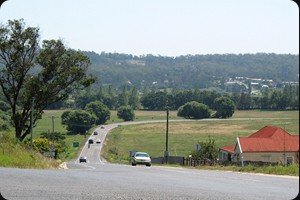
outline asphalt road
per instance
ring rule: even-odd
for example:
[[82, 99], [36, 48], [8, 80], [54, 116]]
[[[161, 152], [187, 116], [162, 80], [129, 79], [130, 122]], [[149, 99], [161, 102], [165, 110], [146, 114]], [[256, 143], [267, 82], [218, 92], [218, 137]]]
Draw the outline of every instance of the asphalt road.
[[[67, 164], [68, 169], [60, 170], [44, 170], [24, 169], [0, 168], [0, 192], [4, 198], [9, 200], [18, 199], [38, 200], [47, 199], [64, 199], [68, 200], [81, 199], [165, 199], [180, 199], [227, 200], [242, 200], [246, 199], [253, 200], [288, 200], [293, 199], [299, 194], [299, 177], [278, 176], [274, 176], [218, 171], [200, 170], [152, 166], [152, 167], [109, 164], [100, 158], [99, 153], [102, 147], [102, 142], [99, 144], [85, 145], [80, 154], [88, 157], [87, 163], [79, 163], [78, 159]], [[98, 135], [92, 135], [91, 138], [104, 140], [108, 131], [121, 124], [116, 124], [112, 125], [106, 125], [104, 129], [97, 128]]]

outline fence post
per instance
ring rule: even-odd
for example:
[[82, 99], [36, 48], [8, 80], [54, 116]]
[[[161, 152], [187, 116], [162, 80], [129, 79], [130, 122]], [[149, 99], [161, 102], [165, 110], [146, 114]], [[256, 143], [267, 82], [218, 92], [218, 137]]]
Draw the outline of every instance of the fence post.
[[189, 166], [192, 166], [192, 155], [189, 155]]

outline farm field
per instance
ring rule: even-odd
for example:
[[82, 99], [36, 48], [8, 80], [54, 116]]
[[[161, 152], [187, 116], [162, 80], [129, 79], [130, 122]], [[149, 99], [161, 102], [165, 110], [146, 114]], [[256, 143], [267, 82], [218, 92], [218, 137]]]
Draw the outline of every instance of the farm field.
[[[215, 140], [216, 146], [220, 147], [233, 144], [237, 136], [247, 136], [257, 131], [265, 126], [277, 126], [283, 128], [291, 134], [299, 134], [299, 111], [236, 111], [233, 117], [229, 119], [213, 120], [192, 120], [189, 122], [169, 122], [169, 154], [172, 156], [188, 156], [194, 149], [195, 144], [208, 140], [208, 137]], [[157, 123], [145, 124], [122, 126], [115, 129], [108, 135], [105, 145], [103, 156], [110, 161], [115, 162], [128, 162], [128, 152], [131, 150], [148, 152], [153, 157], [163, 156], [165, 150], [166, 132], [166, 123]], [[160, 112], [158, 116], [163, 117], [163, 112]], [[142, 116], [146, 116], [145, 111], [142, 111]], [[146, 121], [148, 117], [144, 117]], [[138, 117], [138, 112], [135, 113]]]

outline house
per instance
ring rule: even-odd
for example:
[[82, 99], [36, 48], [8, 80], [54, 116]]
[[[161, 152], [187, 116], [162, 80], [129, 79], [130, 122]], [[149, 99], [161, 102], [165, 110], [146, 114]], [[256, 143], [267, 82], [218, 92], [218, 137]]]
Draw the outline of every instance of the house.
[[[287, 165], [298, 162], [299, 156], [299, 135], [292, 135], [287, 132], [280, 127], [270, 126], [266, 126], [248, 137], [237, 137], [236, 143], [233, 145], [223, 147], [219, 149], [219, 160], [222, 161], [230, 160], [234, 162], [240, 162], [243, 167], [245, 162], [257, 162], [278, 163], [282, 164]], [[225, 158], [227, 153], [227, 159]]]
[[223, 146], [223, 147], [219, 149], [219, 160], [222, 161], [231, 161], [232, 156], [233, 158], [234, 153], [234, 149], [235, 145], [234, 144], [227, 146]]

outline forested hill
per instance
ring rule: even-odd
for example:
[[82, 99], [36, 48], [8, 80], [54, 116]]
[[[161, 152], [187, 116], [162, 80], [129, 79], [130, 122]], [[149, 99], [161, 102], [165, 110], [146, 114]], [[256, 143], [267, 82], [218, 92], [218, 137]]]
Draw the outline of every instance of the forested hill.
[[182, 88], [205, 88], [214, 87], [217, 82], [227, 81], [235, 77], [243, 77], [267, 79], [271, 79], [277, 83], [286, 82], [299, 82], [299, 55], [283, 54], [268, 54], [264, 53], [250, 54], [224, 54], [202, 55], [190, 55], [175, 57], [156, 56], [152, 55], [139, 56], [135, 56], [127, 54], [109, 53], [104, 53], [98, 54], [94, 52], [82, 52], [89, 57], [92, 63], [90, 67], [90, 72], [98, 77], [98, 84], [111, 84], [117, 87], [126, 84], [132, 84], [139, 88], [143, 88], [143, 86], [151, 87], [155, 84], [157, 87]]

